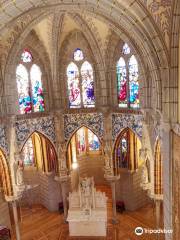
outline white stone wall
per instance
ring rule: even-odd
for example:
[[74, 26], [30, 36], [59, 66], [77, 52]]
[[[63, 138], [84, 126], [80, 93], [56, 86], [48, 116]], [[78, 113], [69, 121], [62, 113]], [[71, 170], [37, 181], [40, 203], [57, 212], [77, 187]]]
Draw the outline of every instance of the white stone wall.
[[134, 211], [141, 207], [142, 207], [147, 204], [150, 200], [147, 196], [147, 192], [146, 192], [140, 187], [141, 179], [141, 169], [136, 172], [132, 173], [125, 171], [120, 173], [120, 179], [116, 184], [116, 199], [122, 201], [124, 201], [126, 210]]
[[40, 189], [40, 200], [41, 204], [42, 204], [50, 211], [58, 211], [58, 203], [61, 202], [62, 202], [61, 192], [60, 183], [55, 181], [53, 175], [47, 176], [41, 172], [39, 173]]
[[[30, 167], [29, 169], [25, 169], [24, 175], [25, 183], [28, 184], [35, 185], [33, 184], [38, 184], [38, 187], [35, 188], [31, 190], [30, 191], [27, 196], [31, 197], [31, 202], [34, 204], [41, 204], [46, 207], [49, 211], [58, 211], [58, 203], [62, 201], [61, 193], [60, 184], [54, 180], [54, 175], [49, 175], [49, 176], [44, 173], [40, 171], [38, 171], [34, 168]], [[24, 198], [23, 202], [27, 204], [26, 199], [27, 198]]]
[[104, 169], [103, 171], [104, 163], [103, 156], [101, 155], [94, 155], [92, 154], [88, 156], [82, 156], [77, 158], [78, 160], [78, 169], [74, 170], [72, 170], [72, 174], [71, 181], [72, 189], [75, 189], [78, 185], [79, 176], [80, 177], [86, 176], [90, 177], [92, 176], [94, 177], [95, 185], [103, 185], [107, 184], [107, 183], [104, 177]]

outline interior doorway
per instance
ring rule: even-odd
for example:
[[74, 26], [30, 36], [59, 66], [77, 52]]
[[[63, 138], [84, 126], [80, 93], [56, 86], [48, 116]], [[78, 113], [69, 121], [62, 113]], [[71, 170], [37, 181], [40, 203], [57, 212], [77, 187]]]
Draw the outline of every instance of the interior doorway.
[[96, 185], [102, 185], [106, 184], [106, 182], [104, 178], [104, 173], [103, 169], [104, 165], [104, 156], [101, 142], [97, 135], [91, 130], [88, 128], [84, 126], [83, 126], [77, 130], [72, 136], [68, 144], [68, 149], [67, 153], [68, 165], [72, 172], [71, 177], [71, 184], [72, 190], [76, 189], [79, 181], [79, 177], [83, 177], [85, 176], [89, 177], [93, 176], [94, 177], [94, 181]]

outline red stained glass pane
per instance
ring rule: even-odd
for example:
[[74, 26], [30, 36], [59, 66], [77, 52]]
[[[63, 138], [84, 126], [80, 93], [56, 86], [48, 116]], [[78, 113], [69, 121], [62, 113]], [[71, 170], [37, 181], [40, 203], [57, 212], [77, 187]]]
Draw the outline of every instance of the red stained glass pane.
[[67, 68], [68, 87], [69, 102], [70, 108], [74, 108], [81, 107], [81, 98], [79, 84], [79, 71], [76, 65], [73, 62], [69, 64]]
[[123, 58], [121, 57], [117, 63], [117, 69], [116, 67], [117, 73], [117, 82], [118, 98], [118, 102], [120, 107], [127, 107], [127, 79], [126, 68], [126, 64]]

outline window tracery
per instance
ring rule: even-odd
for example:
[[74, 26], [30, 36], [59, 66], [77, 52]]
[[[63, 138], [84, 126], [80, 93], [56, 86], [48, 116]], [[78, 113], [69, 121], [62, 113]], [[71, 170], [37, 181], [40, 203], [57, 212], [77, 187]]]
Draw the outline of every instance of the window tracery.
[[72, 108], [79, 108], [83, 107], [87, 108], [91, 107], [95, 107], [94, 85], [94, 81], [93, 70], [92, 66], [86, 59], [84, 62], [84, 55], [80, 48], [78, 48], [74, 51], [73, 60], [68, 66], [67, 69], [67, 78], [69, 103], [69, 107]]
[[122, 55], [119, 59], [116, 65], [117, 86], [118, 100], [118, 106], [122, 108], [139, 108], [139, 76], [138, 63], [135, 56], [133, 55], [131, 50], [127, 43], [126, 42], [123, 46], [122, 51]]
[[42, 82], [41, 78], [42, 74], [40, 67], [32, 62], [33, 58], [30, 52], [26, 49], [22, 52], [21, 58], [22, 62], [17, 66], [16, 71], [16, 79], [17, 87], [19, 102], [19, 109], [21, 114], [35, 112], [41, 112], [45, 110], [44, 101]]

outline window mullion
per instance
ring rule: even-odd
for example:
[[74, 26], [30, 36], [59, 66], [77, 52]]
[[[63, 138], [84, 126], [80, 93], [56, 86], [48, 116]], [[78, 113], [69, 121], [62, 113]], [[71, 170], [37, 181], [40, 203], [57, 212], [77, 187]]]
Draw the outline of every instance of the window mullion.
[[82, 92], [83, 94], [82, 89], [82, 77], [80, 69], [81, 70], [78, 65], [79, 73], [79, 84], [80, 94], [81, 104], [81, 108], [84, 107], [83, 101], [83, 97], [82, 94], [83, 96]]
[[33, 92], [31, 81], [31, 76], [30, 71], [31, 73], [31, 67], [33, 66], [31, 66], [28, 71], [28, 79], [29, 85], [28, 83], [29, 87], [29, 95], [31, 100], [32, 112], [34, 112], [33, 99], [32, 100], [33, 97], [32, 91]]
[[128, 59], [126, 59], [126, 69], [127, 83], [126, 85], [127, 89], [127, 107], [130, 108], [130, 90], [129, 87], [130, 89], [129, 76], [129, 67], [128, 63], [129, 63]]

